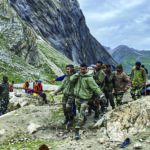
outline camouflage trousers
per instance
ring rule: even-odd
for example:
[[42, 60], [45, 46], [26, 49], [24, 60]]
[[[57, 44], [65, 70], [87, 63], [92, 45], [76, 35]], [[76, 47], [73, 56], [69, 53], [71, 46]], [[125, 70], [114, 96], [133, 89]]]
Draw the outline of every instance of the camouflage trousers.
[[104, 112], [106, 103], [106, 101], [100, 99], [100, 97], [96, 94], [94, 93], [93, 97], [95, 106], [95, 118], [98, 118], [99, 117], [99, 113], [100, 107], [101, 105], [101, 111]]
[[85, 124], [86, 118], [86, 113], [85, 112], [88, 107], [88, 100], [80, 99], [81, 98], [76, 98], [76, 106], [79, 113], [78, 120], [78, 124], [77, 122], [76, 128], [80, 128]]
[[2, 97], [1, 102], [0, 115], [2, 115], [6, 113], [9, 102], [9, 100], [7, 99], [3, 99]]
[[74, 101], [74, 96], [72, 96], [64, 95], [62, 99], [62, 104], [63, 108], [64, 116], [68, 118], [72, 116], [73, 116], [72, 110], [72, 106]]
[[[133, 100], [136, 100], [138, 98], [141, 98], [142, 90], [142, 86], [134, 86], [132, 85], [130, 93], [132, 97]], [[137, 92], [136, 93], [136, 91], [137, 91]], [[137, 97], [136, 96], [137, 94]]]
[[112, 94], [112, 91], [105, 91], [104, 93], [107, 100], [107, 104], [106, 104], [108, 107], [110, 101], [110, 104], [114, 110], [115, 107], [114, 98], [113, 92]]
[[125, 92], [116, 92], [118, 93], [114, 93], [115, 99], [116, 97], [117, 106], [118, 106], [122, 105], [122, 101], [124, 93]]

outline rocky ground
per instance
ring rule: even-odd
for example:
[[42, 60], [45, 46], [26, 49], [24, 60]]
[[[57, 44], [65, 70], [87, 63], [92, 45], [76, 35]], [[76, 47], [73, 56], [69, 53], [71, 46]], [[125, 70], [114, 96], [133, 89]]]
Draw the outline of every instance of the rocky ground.
[[[38, 149], [39, 145], [46, 144], [51, 149], [60, 149], [64, 150], [69, 149], [81, 150], [87, 149], [92, 150], [96, 149], [111, 150], [121, 150], [120, 145], [126, 138], [130, 138], [132, 142], [125, 150], [132, 150], [138, 148], [145, 150], [149, 150], [150, 148], [150, 97], [148, 96], [133, 102], [132, 101], [128, 92], [124, 97], [124, 105], [119, 107], [112, 111], [110, 106], [105, 114], [95, 125], [93, 121], [93, 116], [88, 117], [87, 124], [80, 130], [81, 139], [77, 141], [74, 140], [74, 127], [77, 121], [77, 117], [71, 127], [63, 126], [60, 122], [64, 119], [61, 104], [61, 95], [54, 97], [47, 92], [49, 103], [48, 105], [45, 105], [40, 97], [26, 94], [22, 90], [16, 89], [17, 90], [9, 95], [11, 99], [10, 101], [9, 112], [5, 115], [0, 117], [0, 149], [3, 150], [9, 149], [12, 150], [33, 150]], [[15, 97], [15, 93], [21, 93], [21, 97]]]

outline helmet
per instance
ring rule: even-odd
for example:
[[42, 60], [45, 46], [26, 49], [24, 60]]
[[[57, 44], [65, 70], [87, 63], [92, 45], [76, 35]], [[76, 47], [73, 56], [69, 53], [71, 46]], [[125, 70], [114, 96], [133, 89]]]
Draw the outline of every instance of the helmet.
[[39, 82], [42, 82], [42, 79], [39, 79]]
[[35, 93], [33, 93], [33, 96], [37, 96], [37, 94]]

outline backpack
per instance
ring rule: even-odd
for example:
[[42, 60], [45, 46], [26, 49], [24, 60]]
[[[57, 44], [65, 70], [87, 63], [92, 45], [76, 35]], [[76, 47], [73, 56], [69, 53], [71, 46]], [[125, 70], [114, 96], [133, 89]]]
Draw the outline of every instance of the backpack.
[[26, 84], [24, 82], [23, 87], [24, 90], [26, 88]]

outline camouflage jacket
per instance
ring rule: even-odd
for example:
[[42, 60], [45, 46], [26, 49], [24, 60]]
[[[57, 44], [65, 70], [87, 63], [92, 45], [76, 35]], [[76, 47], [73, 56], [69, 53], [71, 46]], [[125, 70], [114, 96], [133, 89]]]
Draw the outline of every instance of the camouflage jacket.
[[4, 82], [0, 84], [0, 101], [3, 97], [3, 99], [8, 100], [9, 100], [9, 83], [7, 83], [9, 82], [5, 83]]
[[140, 69], [133, 69], [131, 75], [132, 73], [132, 85], [135, 86], [142, 86], [142, 83], [146, 83], [146, 72], [144, 68], [140, 67]]
[[97, 84], [100, 88], [102, 90], [103, 90], [105, 83], [105, 74], [103, 70], [103, 69], [99, 70], [94, 70], [93, 75], [93, 77]]

